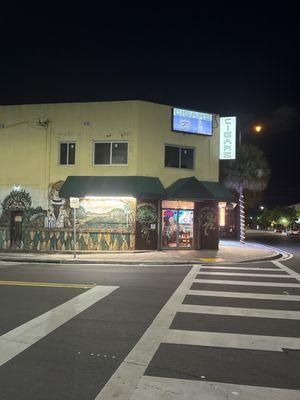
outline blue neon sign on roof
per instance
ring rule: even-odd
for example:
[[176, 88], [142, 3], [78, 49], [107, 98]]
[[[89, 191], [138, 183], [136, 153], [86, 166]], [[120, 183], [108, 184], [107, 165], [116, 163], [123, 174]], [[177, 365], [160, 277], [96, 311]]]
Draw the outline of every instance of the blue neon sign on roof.
[[173, 108], [172, 123], [172, 130], [180, 132], [193, 134], [212, 135], [213, 131], [212, 122], [212, 114], [176, 108]]

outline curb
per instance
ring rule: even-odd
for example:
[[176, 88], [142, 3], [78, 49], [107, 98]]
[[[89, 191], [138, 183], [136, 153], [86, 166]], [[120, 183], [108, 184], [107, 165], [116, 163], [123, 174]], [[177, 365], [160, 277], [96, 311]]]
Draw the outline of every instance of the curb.
[[136, 265], [141, 266], [152, 265], [150, 266], [159, 265], [164, 265], [168, 266], [173, 265], [179, 266], [194, 265], [212, 265], [237, 264], [270, 261], [284, 257], [282, 253], [277, 252], [277, 254], [267, 257], [245, 260], [238, 261], [234, 261], [214, 262], [209, 263], [198, 261], [197, 260], [184, 262], [185, 261], [102, 261], [71, 259], [72, 260], [60, 259], [31, 259], [19, 257], [0, 257], [0, 261], [8, 262], [31, 263], [58, 264], [73, 264], [94, 265], [98, 264], [105, 265]]

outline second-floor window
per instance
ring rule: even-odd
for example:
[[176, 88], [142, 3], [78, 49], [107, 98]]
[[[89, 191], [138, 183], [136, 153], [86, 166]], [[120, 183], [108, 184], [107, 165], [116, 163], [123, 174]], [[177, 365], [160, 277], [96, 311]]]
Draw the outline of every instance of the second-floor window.
[[181, 147], [179, 146], [165, 145], [165, 167], [181, 168], [186, 169], [193, 169], [194, 167], [194, 149], [192, 148]]
[[76, 146], [75, 142], [61, 142], [59, 148], [60, 153], [59, 155], [60, 165], [75, 165], [75, 160]]
[[94, 165], [95, 165], [126, 164], [128, 163], [128, 142], [94, 142]]

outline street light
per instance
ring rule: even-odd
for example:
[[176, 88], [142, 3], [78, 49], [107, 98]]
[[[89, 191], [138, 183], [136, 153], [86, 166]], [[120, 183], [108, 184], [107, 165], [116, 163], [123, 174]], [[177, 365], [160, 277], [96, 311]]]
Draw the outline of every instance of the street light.
[[[253, 131], [258, 134], [262, 133], [263, 129], [263, 126], [260, 124], [255, 124], [257, 125], [253, 125], [247, 126], [248, 129], [246, 130], [249, 130], [253, 132]], [[242, 144], [242, 130], [239, 130], [239, 136], [238, 145], [241, 146]]]
[[260, 133], [262, 130], [262, 126], [260, 125], [256, 125], [254, 126], [254, 130], [256, 133]]

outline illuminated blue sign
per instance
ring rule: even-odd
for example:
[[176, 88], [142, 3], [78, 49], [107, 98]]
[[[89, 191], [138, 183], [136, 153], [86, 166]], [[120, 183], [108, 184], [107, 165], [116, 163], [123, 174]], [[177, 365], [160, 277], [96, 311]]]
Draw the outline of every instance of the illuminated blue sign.
[[212, 135], [213, 131], [212, 122], [212, 114], [176, 108], [173, 108], [172, 125], [172, 130], [185, 133], [195, 134]]

